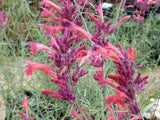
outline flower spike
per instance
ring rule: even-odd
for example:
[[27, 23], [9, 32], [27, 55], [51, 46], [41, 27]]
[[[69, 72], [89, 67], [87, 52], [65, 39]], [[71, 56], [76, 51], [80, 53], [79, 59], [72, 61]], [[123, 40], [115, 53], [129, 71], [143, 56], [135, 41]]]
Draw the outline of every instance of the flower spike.
[[28, 113], [28, 101], [26, 97], [24, 97], [24, 101], [23, 99], [22, 103], [24, 106], [26, 112], [26, 116], [21, 112], [18, 113], [25, 119], [23, 120], [34, 120], [36, 115], [32, 115], [34, 116], [30, 119]]
[[98, 5], [97, 9], [96, 9], [98, 13], [100, 16], [101, 21], [104, 22], [103, 16], [102, 5]]

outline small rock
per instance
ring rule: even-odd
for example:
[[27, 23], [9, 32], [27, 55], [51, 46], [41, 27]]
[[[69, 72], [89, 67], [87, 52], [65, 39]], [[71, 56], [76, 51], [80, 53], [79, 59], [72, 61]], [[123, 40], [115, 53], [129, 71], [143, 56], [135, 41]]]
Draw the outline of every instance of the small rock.
[[110, 3], [104, 2], [102, 5], [102, 9], [110, 9], [113, 5], [114, 4]]

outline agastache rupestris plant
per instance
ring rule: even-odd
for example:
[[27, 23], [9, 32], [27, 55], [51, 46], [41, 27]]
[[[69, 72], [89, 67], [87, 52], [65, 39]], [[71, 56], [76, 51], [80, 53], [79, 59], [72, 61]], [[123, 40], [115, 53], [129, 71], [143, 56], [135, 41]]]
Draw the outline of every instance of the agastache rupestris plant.
[[[49, 44], [50, 48], [46, 46], [39, 43], [37, 43], [29, 42], [25, 44], [31, 46], [30, 51], [31, 49], [32, 57], [40, 50], [50, 51], [48, 52], [52, 53], [47, 57], [53, 61], [54, 70], [52, 67], [43, 64], [35, 63], [34, 63], [30, 61], [26, 62], [26, 66], [29, 68], [26, 71], [27, 76], [32, 74], [34, 70], [40, 70], [44, 71], [44, 73], [51, 76], [52, 77], [51, 81], [59, 86], [59, 88], [58, 92], [57, 92], [50, 90], [44, 90], [43, 89], [42, 94], [51, 94], [54, 98], [58, 98], [63, 100], [67, 100], [68, 102], [73, 103], [74, 102], [76, 98], [74, 94], [73, 95], [74, 87], [77, 83], [79, 78], [87, 74], [88, 72], [78, 66], [73, 74], [71, 72], [71, 66], [72, 68], [74, 62], [79, 61], [83, 64], [83, 61], [81, 57], [84, 56], [85, 52], [83, 49], [87, 46], [83, 45], [77, 49], [75, 46], [76, 45], [84, 39], [84, 38], [77, 30], [73, 32], [73, 28], [72, 26], [76, 27], [82, 25], [81, 19], [78, 15], [77, 17], [78, 12], [75, 5], [69, 0], [63, 2], [63, 8], [61, 8], [54, 3], [48, 0], [44, 0], [39, 4], [44, 7], [42, 7], [43, 11], [42, 12], [42, 16], [49, 17], [45, 20], [49, 23], [52, 23], [52, 26], [42, 24], [42, 31], [46, 31], [45, 35], [49, 34], [51, 37], [51, 41]], [[63, 33], [63, 37], [58, 37], [57, 32]], [[49, 9], [53, 9], [53, 12], [49, 11]], [[60, 13], [58, 14], [56, 16], [56, 13]]]
[[[72, 104], [76, 101], [75, 87], [80, 77], [85, 75], [89, 72], [81, 68], [85, 61], [96, 67], [99, 67], [98, 71], [94, 74], [94, 79], [97, 80], [99, 85], [105, 84], [105, 83], [117, 90], [116, 95], [114, 96], [108, 96], [105, 103], [109, 105], [108, 109], [113, 113], [109, 116], [108, 120], [114, 120], [116, 116], [119, 120], [124, 119], [132, 115], [139, 115], [140, 111], [139, 105], [136, 101], [136, 92], [140, 92], [144, 90], [143, 86], [147, 81], [148, 76], [141, 78], [141, 74], [139, 72], [138, 77], [134, 78], [135, 71], [134, 62], [135, 57], [136, 59], [136, 54], [132, 47], [126, 51], [119, 43], [119, 49], [112, 45], [108, 39], [106, 39], [107, 36], [115, 32], [115, 29], [118, 25], [127, 20], [131, 17], [127, 16], [121, 19], [115, 26], [111, 28], [112, 21], [105, 25], [103, 17], [102, 6], [100, 5], [98, 6], [97, 11], [100, 16], [100, 21], [92, 15], [88, 15], [96, 24], [95, 31], [92, 35], [81, 27], [83, 24], [81, 16], [79, 14], [80, 11], [77, 10], [77, 6], [81, 11], [81, 3], [77, 2], [75, 4], [69, 0], [60, 2], [62, 7], [60, 7], [56, 4], [48, 0], [43, 0], [40, 4], [43, 10], [42, 12], [42, 16], [46, 17], [46, 22], [51, 25], [46, 25], [42, 24], [42, 31], [45, 31], [45, 35], [50, 35], [51, 41], [49, 44], [50, 48], [45, 45], [38, 43], [29, 42], [25, 44], [30, 46], [31, 54], [32, 54], [31, 59], [39, 50], [44, 50], [49, 52], [48, 58], [53, 61], [52, 66], [49, 66], [44, 64], [31, 62], [32, 61], [26, 61], [24, 65], [29, 68], [25, 71], [27, 75], [32, 75], [35, 70], [41, 70], [47, 75], [51, 76], [51, 81], [60, 87], [59, 88], [58, 91], [47, 90], [43, 90], [41, 94], [50, 94], [54, 98], [58, 98], [67, 101]], [[115, 81], [115, 83], [103, 77], [103, 68], [104, 60], [110, 59], [108, 58], [112, 58], [114, 63], [117, 68], [117, 76], [113, 75], [108, 75], [108, 79], [109, 78]], [[92, 49], [88, 50], [84, 50], [87, 45], [83, 45], [78, 48], [75, 47], [85, 38], [91, 41]], [[115, 116], [112, 109], [111, 104], [118, 104], [118, 110], [126, 110], [131, 114], [126, 114], [125, 112], [121, 112]], [[92, 119], [87, 112], [76, 103], [75, 102], [76, 107], [82, 112], [86, 114], [90, 120]], [[73, 65], [76, 61], [80, 61], [80, 64], [76, 68], [75, 72], [73, 74], [71, 71]], [[76, 111], [74, 107], [72, 112], [70, 115], [78, 117], [78, 119], [82, 120], [82, 118]], [[59, 34], [64, 35], [59, 38]], [[132, 120], [137, 118], [133, 117]], [[141, 67], [140, 65], [136, 68]]]
[[138, 10], [135, 10], [135, 13], [137, 13], [133, 15], [134, 19], [138, 21], [140, 23], [142, 23], [144, 20], [146, 12], [152, 7], [156, 5], [157, 4], [159, 4], [159, 0], [137, 0], [135, 3], [136, 7], [137, 5]]
[[123, 7], [126, 9], [131, 8], [129, 9], [134, 9], [134, 13], [133, 18], [139, 22], [140, 23], [142, 23], [143, 22], [146, 15], [145, 15], [150, 9], [152, 7], [158, 4], [159, 4], [159, 0], [135, 0], [131, 3], [129, 3], [129, 0], [126, 0], [126, 4], [124, 5], [127, 5]]
[[154, 11], [155, 12], [157, 8], [155, 10], [152, 10], [152, 8], [154, 9], [156, 6], [157, 5], [159, 4], [159, 0], [120, 0], [117, 2], [121, 3], [121, 8], [125, 11], [130, 14], [133, 14], [134, 21], [135, 20], [139, 23], [143, 23], [144, 19], [145, 18], [149, 16], [146, 14], [151, 13]]
[[[100, 85], [106, 83], [108, 84], [119, 91], [120, 92], [117, 92], [116, 96], [112, 97], [108, 97], [106, 101], [107, 104], [112, 104], [110, 103], [118, 104], [122, 106], [126, 109], [132, 114], [138, 115], [140, 111], [139, 107], [135, 100], [135, 93], [136, 91], [140, 93], [140, 92], [144, 90], [143, 85], [147, 83], [147, 80], [148, 76], [147, 76], [143, 78], [140, 77], [140, 72], [136, 78], [134, 78], [135, 68], [143, 67], [141, 66], [134, 67], [134, 60], [136, 57], [136, 52], [135, 54], [133, 48], [128, 49], [127, 51], [123, 49], [121, 45], [119, 44], [120, 51], [109, 42], [109, 40], [105, 40], [105, 35], [103, 38], [102, 32], [107, 35], [112, 33], [111, 31], [113, 31], [113, 28], [109, 31], [111, 22], [107, 26], [108, 30], [106, 31], [102, 29], [98, 29], [101, 27], [99, 23], [103, 23], [103, 21], [102, 17], [101, 18], [101, 20], [99, 21], [94, 18], [97, 24], [97, 27], [95, 27], [99, 30], [99, 34], [92, 37], [92, 38], [95, 43], [94, 48], [93, 46], [93, 51], [98, 52], [96, 53], [101, 53], [102, 58], [105, 59], [112, 58], [117, 68], [116, 72], [118, 75], [119, 76], [109, 75], [107, 77], [115, 81], [118, 84], [115, 84], [111, 81], [108, 80], [103, 77], [103, 64], [99, 65], [100, 68], [98, 70], [94, 77], [98, 82]], [[130, 17], [126, 17], [119, 21], [122, 21], [129, 18]], [[101, 17], [102, 15], [102, 13], [99, 9], [99, 12]], [[124, 104], [128, 104], [129, 105], [129, 109], [126, 105]], [[123, 114], [123, 119], [125, 118]], [[102, 28], [106, 28], [105, 26]], [[119, 115], [119, 119], [121, 119]], [[96, 60], [99, 61], [101, 60]], [[126, 117], [128, 116], [127, 114]], [[121, 96], [121, 100], [120, 98]]]
[[[108, 39], [105, 39], [106, 36], [112, 34], [114, 31], [116, 26], [122, 22], [129, 19], [130, 17], [131, 16], [127, 16], [123, 18], [112, 28], [110, 28], [111, 22], [109, 22], [106, 26], [104, 22], [102, 10], [100, 4], [97, 9], [98, 12], [100, 16], [100, 20], [97, 20], [94, 16], [90, 15], [90, 17], [96, 24], [96, 30], [94, 34], [93, 33], [92, 41], [94, 41], [93, 49], [92, 49], [94, 56], [93, 54], [93, 59], [91, 63], [91, 65], [95, 66], [99, 68], [97, 72], [94, 76], [94, 77], [98, 82], [99, 86], [105, 83], [109, 85], [117, 90], [116, 96], [107, 98], [106, 103], [110, 105], [112, 103], [116, 104], [121, 105], [121, 110], [120, 108], [121, 111], [123, 106], [125, 110], [127, 110], [132, 114], [137, 115], [141, 112], [139, 106], [136, 101], [135, 94], [136, 96], [136, 92], [141, 93], [144, 89], [143, 85], [147, 83], [148, 76], [141, 78], [141, 73], [138, 74], [136, 78], [134, 78], [135, 70], [135, 68], [143, 67], [141, 65], [136, 67], [134, 67], [134, 59], [136, 58], [136, 54], [133, 49], [133, 48], [128, 49], [127, 52], [119, 43], [118, 45], [120, 50], [119, 50], [114, 46], [110, 43]], [[118, 84], [116, 84], [109, 80], [103, 77], [103, 60], [108, 58], [112, 58], [114, 63], [117, 68], [116, 72], [118, 76], [112, 75], [108, 75], [108, 79], [109, 78], [113, 80]], [[119, 114], [124, 114], [118, 116], [119, 119], [123, 119], [129, 116], [122, 113]], [[102, 58], [102, 61], [99, 59]]]

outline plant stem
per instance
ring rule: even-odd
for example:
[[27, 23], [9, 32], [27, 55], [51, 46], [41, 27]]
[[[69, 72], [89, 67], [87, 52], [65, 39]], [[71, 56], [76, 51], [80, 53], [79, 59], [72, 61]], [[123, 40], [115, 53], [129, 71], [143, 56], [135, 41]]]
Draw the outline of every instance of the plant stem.
[[[75, 104], [78, 109], [80, 110], [81, 114], [82, 116], [83, 114], [84, 119], [87, 120], [88, 120], [86, 116], [79, 105], [78, 104], [77, 100], [75, 100]], [[72, 88], [74, 96], [76, 96], [75, 90], [72, 84]]]
[[[138, 109], [140, 109], [138, 104], [136, 96], [135, 97], [135, 101], [137, 105]], [[141, 112], [141, 110], [139, 113], [142, 119], [143, 120], [144, 120], [143, 116]]]
[[81, 12], [76, 1], [74, 0], [73, 0], [80, 15], [83, 23], [85, 27], [85, 29], [89, 32], [87, 25], [85, 21], [84, 17], [83, 17]]
[[[83, 111], [82, 111], [80, 106], [78, 104], [77, 100], [75, 98], [75, 104], [78, 109], [79, 109], [85, 120], [88, 120], [86, 116], [85, 116]], [[73, 94], [75, 97], [76, 95], [75, 89], [73, 85], [72, 80], [70, 80], [72, 88]], [[70, 79], [72, 79], [71, 77]]]
[[[108, 86], [103, 86], [104, 94], [104, 98], [106, 94], [106, 96], [110, 96], [110, 92], [109, 91]], [[113, 113], [115, 120], [118, 120], [117, 115], [116, 115], [114, 106], [111, 104], [111, 108], [113, 109]], [[108, 73], [108, 71], [105, 76], [105, 79], [107, 77]], [[104, 73], [103, 72], [103, 74], [104, 74]]]
[[[114, 104], [111, 104], [112, 110], [113, 108], [113, 113], [115, 120], [118, 120], [115, 110], [114, 106], [112, 105]], [[109, 90], [107, 86], [106, 89], [109, 97]]]

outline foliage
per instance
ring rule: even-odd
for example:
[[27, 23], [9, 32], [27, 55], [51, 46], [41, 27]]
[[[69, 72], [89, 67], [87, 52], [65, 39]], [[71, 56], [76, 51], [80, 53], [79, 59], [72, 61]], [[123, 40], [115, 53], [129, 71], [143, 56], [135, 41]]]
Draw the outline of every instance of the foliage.
[[[31, 81], [27, 82], [29, 89], [35, 89], [39, 91], [43, 89], [48, 89], [48, 91], [41, 91], [45, 94], [52, 94], [54, 98], [60, 98], [61, 100], [52, 100], [51, 97], [40, 98], [36, 95], [35, 95], [38, 100], [36, 109], [42, 110], [51, 108], [52, 110], [46, 110], [45, 116], [42, 111], [38, 112], [33, 110], [33, 106], [30, 107], [32, 115], [37, 113], [36, 119], [40, 119], [48, 117], [54, 119], [71, 117], [68, 115], [76, 115], [80, 112], [80, 116], [78, 118], [87, 116], [91, 119], [106, 119], [110, 113], [105, 111], [104, 97], [109, 96], [106, 100], [106, 103], [110, 104], [114, 101], [108, 103], [107, 100], [115, 96], [111, 96], [116, 91], [107, 85], [107, 90], [103, 85], [102, 87], [98, 86], [94, 80], [93, 82], [93, 75], [96, 71], [96, 68], [88, 65], [88, 63], [83, 64], [88, 58], [92, 61], [88, 61], [92, 66], [100, 67], [97, 72], [103, 68], [104, 79], [97, 80], [100, 84], [107, 80], [108, 73], [115, 73], [115, 67], [111, 60], [104, 60], [106, 53], [102, 52], [101, 43], [95, 41], [100, 35], [98, 30], [94, 32], [95, 27], [97, 30], [101, 29], [103, 21], [101, 14], [100, 16], [100, 20], [95, 20], [99, 16], [92, 7], [97, 5], [93, 5], [91, 8], [92, 15], [88, 16], [93, 20], [87, 19], [90, 6], [85, 10], [88, 3], [84, 4], [77, 1], [77, 5], [71, 7], [73, 14], [68, 14], [67, 9], [69, 9], [66, 1], [65, 8], [61, 14], [58, 14], [59, 10], [63, 8], [64, 2], [60, 1], [56, 4], [61, 7], [53, 6], [58, 12], [56, 13], [52, 11], [54, 13], [52, 17], [59, 16], [55, 20], [63, 27], [55, 27], [55, 23], [50, 18], [46, 13], [46, 9], [44, 8], [37, 7], [38, 3], [39, 2], [22, 0], [16, 1], [13, 0], [7, 3], [4, 1], [2, 6], [8, 15], [9, 19], [6, 25], [1, 31], [1, 43], [0, 43], [2, 50], [1, 58], [3, 57], [1, 64], [2, 71], [6, 80], [6, 81], [1, 88], [4, 93], [3, 96], [8, 93], [16, 90], [19, 83], [20, 89], [26, 89], [26, 85], [21, 85], [25, 82], [24, 74], [19, 71], [17, 67], [23, 63], [19, 60], [19, 56], [23, 59], [28, 59], [29, 54], [25, 54], [29, 51], [22, 46], [27, 42], [29, 43], [25, 44], [31, 46], [32, 56], [37, 56], [31, 59], [39, 63], [47, 64], [49, 66], [46, 66], [29, 61], [25, 61], [28, 68], [28, 72], [26, 71], [27, 75], [31, 75], [34, 70], [38, 69], [53, 77], [52, 82], [56, 83], [60, 88], [50, 84], [50, 77], [42, 77], [40, 72], [35, 74], [35, 78], [31, 78], [35, 80], [34, 84], [30, 85]], [[130, 61], [133, 61], [134, 57], [134, 50], [137, 54], [137, 59], [135, 59], [135, 64], [137, 65], [142, 63], [145, 66], [157, 64], [159, 59], [159, 42], [158, 38], [159, 34], [157, 34], [158, 28], [159, 17], [153, 16], [151, 14], [149, 18], [144, 20], [144, 22], [140, 24], [133, 19], [131, 19], [123, 24], [119, 25], [118, 21], [126, 15], [120, 11], [119, 15], [115, 14], [113, 18], [104, 17], [105, 23], [108, 23], [110, 35], [105, 35], [104, 40], [109, 39], [113, 46], [117, 46], [117, 43], [121, 43], [124, 48], [120, 48], [119, 53], [115, 53], [111, 50], [115, 50], [112, 46], [108, 49], [111, 53], [109, 57], [113, 58], [114, 62], [121, 61], [119, 57], [120, 53], [131, 55], [133, 52], [133, 59], [129, 57], [125, 57]], [[17, 61], [17, 64], [9, 68], [3, 65], [5, 61], [4, 56], [8, 57], [9, 55], [13, 55], [13, 61]], [[107, 110], [111, 110], [112, 114], [110, 118], [114, 115], [118, 117], [123, 113], [129, 116], [126, 112], [115, 112], [114, 107], [110, 106]], [[61, 78], [65, 79], [65, 81], [69, 81], [69, 85], [71, 91], [65, 93], [68, 87], [65, 90], [63, 86], [59, 85], [64, 82]], [[50, 38], [52, 38], [51, 41], [50, 46], [56, 48], [56, 55], [53, 59], [54, 53], [51, 49], [42, 45], [43, 44], [47, 45]], [[83, 18], [87, 20], [85, 29], [90, 31], [91, 34], [79, 27], [85, 22], [80, 20]], [[45, 34], [49, 34], [52, 36], [45, 36], [40, 32], [40, 28], [35, 23], [42, 26], [43, 30], [46, 30]], [[117, 92], [115, 98], [114, 104], [118, 103], [119, 109], [122, 110], [116, 96], [122, 94]], [[73, 34], [76, 36], [72, 42], [65, 43], [65, 39], [72, 39]], [[65, 102], [61, 103], [63, 99], [75, 104], [73, 105], [69, 105]], [[39, 17], [40, 9], [44, 11], [42, 13], [45, 17]], [[66, 58], [60, 62], [64, 64], [58, 63], [60, 56]], [[23, 92], [20, 92], [20, 100], [16, 100], [14, 101], [22, 101]], [[40, 50], [50, 51], [51, 55], [46, 52], [37, 52]], [[66, 62], [67, 56], [74, 61]], [[19, 76], [18, 81], [14, 83], [13, 79], [17, 79], [15, 75]], [[72, 76], [72, 79], [68, 79], [64, 74], [70, 74], [67, 76]], [[86, 85], [86, 79], [92, 84], [89, 86]], [[76, 6], [84, 5], [82, 10], [80, 6], [79, 11]], [[7, 85], [8, 92], [7, 93], [3, 87]], [[17, 107], [16, 112], [21, 111], [22, 108]], [[63, 46], [57, 49], [56, 43]], [[110, 95], [106, 94], [108, 87], [109, 87]], [[71, 106], [76, 108], [71, 113]], [[67, 112], [62, 110], [66, 105]], [[95, 50], [94, 57], [90, 53]], [[55, 74], [50, 74], [51, 70], [57, 73]], [[11, 7], [8, 11], [4, 6]], [[11, 99], [18, 96], [17, 92]], [[36, 100], [29, 98], [31, 103]], [[64, 46], [57, 41], [63, 41]], [[130, 52], [124, 51], [130, 47]], [[117, 89], [115, 86], [110, 84], [111, 83], [105, 82]], [[55, 66], [57, 67], [56, 71], [52, 70]], [[40, 84], [40, 87], [36, 87], [36, 83]], [[46, 55], [50, 56], [51, 60], [50, 61]], [[120, 9], [118, 5], [114, 9]], [[103, 54], [102, 58], [97, 54]], [[57, 62], [51, 62], [57, 58]], [[75, 102], [73, 95], [76, 97], [76, 103]], [[73, 90], [74, 85], [78, 86]], [[63, 97], [67, 94], [70, 93], [67, 97]], [[67, 23], [68, 18], [71, 23]], [[50, 29], [53, 29], [53, 33], [51, 33]], [[80, 71], [80, 67], [85, 69]], [[108, 22], [113, 20], [112, 24]], [[87, 75], [87, 71], [84, 70], [90, 70]], [[122, 83], [117, 81], [118, 85]], [[18, 117], [15, 113], [15, 119]], [[67, 43], [69, 47], [65, 47]], [[74, 60], [73, 56], [77, 56]], [[77, 95], [72, 91], [76, 91]], [[55, 111], [51, 105], [55, 107]], [[11, 107], [9, 111], [14, 109]], [[69, 27], [67, 30], [65, 26]], [[47, 26], [53, 26], [50, 28]], [[142, 27], [146, 25], [146, 28]], [[58, 33], [60, 29], [61, 33]], [[89, 51], [90, 48], [93, 51]], [[58, 89], [60, 90], [54, 93]], [[97, 101], [94, 101], [95, 97]], [[10, 105], [13, 105], [11, 101]], [[17, 105], [20, 106], [20, 102]], [[44, 102], [46, 104], [40, 104]], [[100, 28], [96, 27], [99, 25]], [[51, 6], [46, 6], [47, 8]], [[97, 10], [99, 14], [101, 13]], [[52, 24], [48, 22], [53, 22]], [[117, 68], [117, 63], [115, 63]], [[90, 35], [93, 34], [93, 37]], [[80, 73], [83, 73], [81, 76]], [[101, 40], [103, 41], [101, 36]], [[80, 61], [80, 63], [76, 61]], [[68, 83], [65, 86], [66, 87]]]

